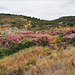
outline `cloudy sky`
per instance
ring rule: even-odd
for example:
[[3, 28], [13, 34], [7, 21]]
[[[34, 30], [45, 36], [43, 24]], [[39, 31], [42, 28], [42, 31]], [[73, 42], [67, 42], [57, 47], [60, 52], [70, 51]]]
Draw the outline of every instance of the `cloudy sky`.
[[50, 20], [56, 19], [63, 16], [75, 16], [75, 1], [73, 0], [0, 0], [0, 13], [7, 13], [16, 14], [30, 16], [39, 18], [47, 20], [45, 19]]

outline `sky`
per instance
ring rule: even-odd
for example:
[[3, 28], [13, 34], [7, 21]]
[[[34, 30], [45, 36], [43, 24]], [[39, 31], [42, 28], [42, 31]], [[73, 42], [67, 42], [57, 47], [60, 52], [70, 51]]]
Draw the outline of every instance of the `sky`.
[[75, 16], [75, 1], [73, 0], [0, 0], [0, 13], [6, 13], [15, 14], [29, 16], [38, 18], [46, 20], [51, 20], [56, 19], [63, 16]]

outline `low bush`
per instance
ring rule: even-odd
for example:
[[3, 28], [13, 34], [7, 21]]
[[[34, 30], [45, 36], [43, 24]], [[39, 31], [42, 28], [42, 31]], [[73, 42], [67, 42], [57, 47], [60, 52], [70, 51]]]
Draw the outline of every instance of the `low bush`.
[[34, 44], [38, 45], [39, 46], [48, 46], [49, 44], [49, 38], [47, 37], [41, 37], [37, 38], [33, 40]]
[[31, 39], [27, 39], [29, 40], [23, 40], [18, 44], [17, 48], [19, 49], [28, 48], [35, 45]]
[[17, 46], [13, 43], [12, 45], [11, 43], [11, 48], [7, 47], [1, 47], [0, 50], [0, 58], [5, 57], [3, 56], [7, 56], [13, 53], [15, 53], [22, 49], [27, 48], [28, 48], [35, 45], [31, 39], [27, 39], [29, 40], [22, 40]]
[[70, 40], [70, 44], [74, 45], [75, 47], [75, 37], [74, 37]]
[[58, 37], [52, 41], [52, 44], [57, 43], [62, 43], [63, 41], [63, 39], [59, 37]]
[[3, 47], [1, 47], [0, 50], [0, 59], [3, 57], [8, 55], [11, 54], [11, 49]]
[[64, 35], [65, 36], [62, 32], [60, 35], [59, 33], [59, 37], [61, 37], [61, 39]]

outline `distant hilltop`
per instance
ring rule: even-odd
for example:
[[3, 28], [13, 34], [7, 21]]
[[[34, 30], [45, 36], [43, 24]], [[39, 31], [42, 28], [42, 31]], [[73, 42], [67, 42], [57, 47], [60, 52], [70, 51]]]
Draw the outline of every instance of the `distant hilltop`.
[[69, 16], [61, 17], [61, 18], [49, 21], [50, 20], [40, 20], [40, 19], [28, 16], [21, 15], [7, 14], [0, 14], [0, 35], [2, 32], [6, 32], [6, 31], [11, 33], [12, 32], [16, 31], [14, 32], [18, 31], [16, 32], [21, 31], [30, 30], [35, 31], [48, 30], [52, 29], [50, 28], [55, 28], [55, 27], [59, 28], [60, 26], [63, 27], [67, 27], [65, 26], [70, 27], [75, 27], [75, 16]]

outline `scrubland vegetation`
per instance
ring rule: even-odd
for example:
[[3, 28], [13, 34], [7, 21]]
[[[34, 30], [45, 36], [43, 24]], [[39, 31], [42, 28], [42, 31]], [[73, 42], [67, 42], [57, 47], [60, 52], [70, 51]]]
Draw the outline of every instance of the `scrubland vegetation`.
[[[10, 27], [18, 26], [16, 27], [21, 28], [25, 28], [25, 25], [28, 25], [30, 21], [30, 26], [28, 26], [27, 31], [19, 32], [13, 34], [9, 33], [7, 33], [1, 34], [0, 39], [0, 75], [75, 75], [75, 36], [72, 38], [66, 38], [72, 34], [75, 34], [75, 28], [74, 19], [75, 17], [72, 16], [68, 17], [63, 17], [59, 19], [51, 21], [41, 20], [36, 18], [26, 17], [28, 16], [17, 15], [13, 15], [9, 14], [5, 15], [6, 14], [1, 14], [0, 17], [0, 23], [1, 27], [3, 25], [10, 24]], [[53, 28], [53, 29], [50, 28], [54, 27]], [[48, 27], [45, 27], [46, 26]], [[34, 29], [35, 28], [37, 29]]]
[[[75, 46], [75, 37], [68, 41], [68, 44], [62, 42], [67, 42], [66, 40], [66, 36], [67, 37], [72, 34], [72, 32], [74, 33], [75, 31], [73, 30], [67, 30], [65, 31], [47, 31], [41, 32], [37, 34], [32, 31], [21, 32], [16, 34], [11, 34], [7, 33], [1, 36], [0, 39], [0, 59], [1, 57], [0, 64], [0, 74], [3, 75], [12, 75], [10, 74], [15, 75], [33, 75], [34, 71], [33, 73], [31, 73], [32, 71], [37, 69], [38, 68], [40, 72], [41, 73], [37, 72], [39, 73], [34, 72], [38, 75], [38, 74], [41, 75], [41, 74], [44, 75], [44, 74], [42, 74], [44, 70], [42, 68], [44, 67], [40, 67], [40, 66], [44, 66], [45, 69], [46, 67], [47, 69], [48, 65], [51, 65], [51, 68], [55, 61], [56, 62], [57, 62], [56, 66], [60, 68], [60, 64], [63, 65], [61, 64], [63, 63], [58, 64], [58, 60], [60, 60], [61, 56], [63, 60], [63, 57], [66, 58], [70, 56], [68, 52], [71, 52], [67, 50], [68, 51], [66, 55], [65, 49], [69, 49], [68, 48], [70, 45]], [[60, 45], [52, 45], [55, 44], [60, 44], [62, 43], [63, 43], [63, 44], [59, 46]], [[73, 50], [74, 52], [75, 47], [72, 48], [74, 48]], [[54, 65], [53, 70], [54, 68], [56, 69]], [[51, 64], [47, 64], [47, 63], [51, 63]], [[30, 69], [30, 73], [29, 71]], [[45, 74], [46, 75], [47, 73]]]
[[[72, 31], [74, 30], [68, 30], [64, 31], [49, 31], [41, 32], [38, 34], [34, 33], [33, 31], [21, 32], [17, 34], [10, 34], [6, 33], [6, 34], [1, 36], [0, 39], [0, 46], [1, 44], [0, 53], [0, 58], [2, 58], [4, 56], [9, 55], [18, 51], [22, 49], [27, 48], [33, 46], [50, 46], [50, 44], [61, 43], [66, 41], [66, 37], [68, 37], [71, 33], [72, 35]], [[73, 42], [75, 40], [74, 38]]]
[[75, 16], [68, 16], [62, 17], [58, 19], [50, 21], [46, 20], [43, 20], [36, 18], [28, 16], [19, 15], [9, 14], [0, 14], [0, 22], [1, 28], [8, 27], [16, 27], [20, 29], [25, 28], [27, 30], [36, 31], [45, 30], [49, 30], [49, 29], [57, 27], [58, 29], [61, 25], [61, 27], [71, 27], [75, 26]]

